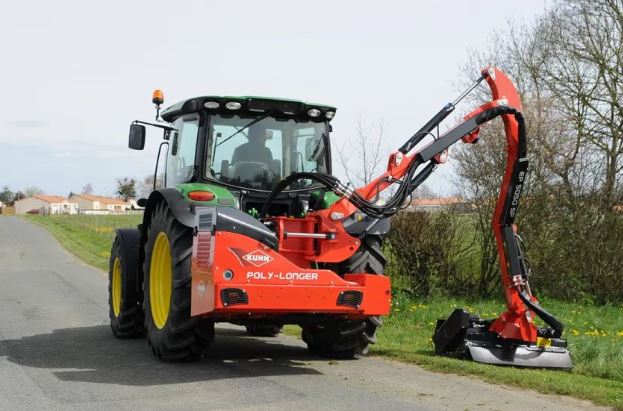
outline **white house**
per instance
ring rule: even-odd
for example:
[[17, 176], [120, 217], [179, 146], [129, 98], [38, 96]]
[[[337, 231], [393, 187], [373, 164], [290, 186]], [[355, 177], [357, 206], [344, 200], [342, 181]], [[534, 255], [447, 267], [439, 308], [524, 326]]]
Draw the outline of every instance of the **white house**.
[[15, 214], [25, 214], [29, 212], [37, 212], [41, 214], [78, 214], [78, 203], [68, 201], [64, 196], [44, 195], [35, 195], [15, 202]]
[[145, 208], [138, 205], [137, 201], [134, 199], [130, 199], [129, 202], [132, 210], [144, 210]]
[[94, 214], [122, 213], [131, 209], [131, 204], [119, 199], [87, 194], [73, 194], [70, 198], [70, 200], [78, 204], [81, 213]]

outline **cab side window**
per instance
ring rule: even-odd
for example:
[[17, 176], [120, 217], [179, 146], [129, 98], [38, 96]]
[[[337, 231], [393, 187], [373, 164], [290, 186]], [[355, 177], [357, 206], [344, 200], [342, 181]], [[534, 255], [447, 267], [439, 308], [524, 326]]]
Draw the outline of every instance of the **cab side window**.
[[167, 163], [167, 186], [169, 187], [188, 182], [193, 176], [195, 168], [195, 157], [199, 127], [199, 119], [196, 117], [188, 117], [175, 122], [174, 126], [178, 131], [173, 133], [169, 149], [169, 157]]

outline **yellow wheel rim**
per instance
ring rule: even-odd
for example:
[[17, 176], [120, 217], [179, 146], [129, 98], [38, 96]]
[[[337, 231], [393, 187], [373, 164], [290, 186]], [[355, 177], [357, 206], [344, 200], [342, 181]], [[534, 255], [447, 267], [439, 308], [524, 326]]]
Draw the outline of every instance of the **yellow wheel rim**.
[[113, 264], [111, 293], [112, 291], [112, 306], [115, 317], [117, 317], [120, 315], [121, 307], [122, 281], [121, 262], [119, 257], [116, 257]]
[[158, 329], [162, 329], [167, 321], [170, 305], [172, 289], [172, 280], [171, 253], [168, 238], [164, 232], [160, 232], [155, 241], [151, 257], [149, 279], [149, 288], [151, 315], [154, 323]]

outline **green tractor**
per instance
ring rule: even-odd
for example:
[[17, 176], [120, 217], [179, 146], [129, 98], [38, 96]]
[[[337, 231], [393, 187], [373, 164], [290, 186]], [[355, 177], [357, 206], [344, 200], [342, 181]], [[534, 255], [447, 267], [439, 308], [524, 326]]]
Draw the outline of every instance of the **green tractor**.
[[[331, 175], [330, 133], [335, 107], [290, 100], [256, 97], [198, 97], [179, 102], [160, 113], [163, 93], [156, 89], [152, 100], [157, 106], [156, 122], [134, 121], [130, 128], [129, 149], [143, 150], [147, 126], [163, 129], [163, 138], [157, 156], [166, 151], [166, 164], [157, 164], [154, 188], [149, 197], [138, 202], [145, 209], [142, 223], [136, 229], [118, 229], [111, 251], [109, 295], [112, 333], [119, 338], [147, 336], [154, 355], [166, 361], [201, 357], [214, 338], [214, 322], [224, 321], [246, 326], [248, 333], [255, 336], [276, 336], [284, 324], [299, 324], [303, 329], [303, 337], [312, 352], [323, 355], [352, 357], [365, 353], [369, 343], [373, 343], [380, 316], [390, 311], [390, 281], [382, 275], [385, 262], [381, 249], [382, 239], [389, 229], [388, 219], [374, 219], [337, 210], [329, 217], [328, 210], [342, 198], [315, 181], [313, 175]], [[301, 177], [283, 187], [283, 181], [294, 175]]]

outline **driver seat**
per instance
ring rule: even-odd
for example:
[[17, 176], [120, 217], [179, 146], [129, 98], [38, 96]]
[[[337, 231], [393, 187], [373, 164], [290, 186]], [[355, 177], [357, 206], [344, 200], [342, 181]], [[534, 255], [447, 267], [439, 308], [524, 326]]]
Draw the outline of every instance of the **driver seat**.
[[255, 144], [248, 142], [237, 147], [234, 151], [231, 164], [234, 165], [239, 162], [257, 162], [264, 163], [270, 170], [273, 166], [273, 159], [272, 154], [269, 148], [263, 145]]

